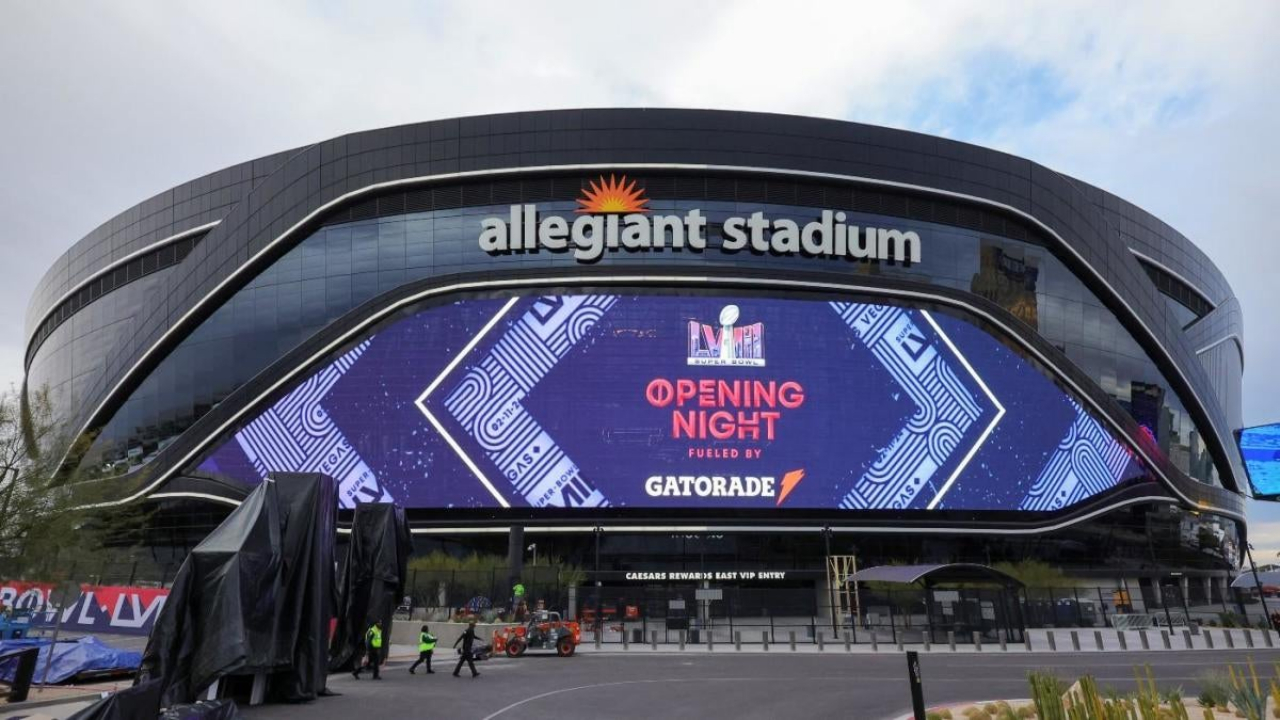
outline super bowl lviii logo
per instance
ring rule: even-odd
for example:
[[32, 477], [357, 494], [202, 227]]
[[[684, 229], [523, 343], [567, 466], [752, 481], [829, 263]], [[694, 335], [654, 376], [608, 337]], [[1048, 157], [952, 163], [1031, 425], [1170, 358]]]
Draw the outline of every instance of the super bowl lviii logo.
[[740, 310], [737, 305], [729, 304], [722, 309], [717, 327], [692, 320], [688, 321], [688, 366], [738, 366], [763, 367], [766, 363], [764, 356], [764, 327], [762, 322], [739, 326]]

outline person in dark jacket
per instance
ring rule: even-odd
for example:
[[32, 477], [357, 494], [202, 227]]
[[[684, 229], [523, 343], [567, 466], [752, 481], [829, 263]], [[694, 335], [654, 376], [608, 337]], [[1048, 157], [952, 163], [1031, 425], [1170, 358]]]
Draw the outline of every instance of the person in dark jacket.
[[419, 648], [420, 654], [418, 659], [409, 669], [410, 674], [415, 674], [416, 667], [425, 662], [426, 666], [426, 672], [429, 674], [435, 674], [431, 667], [431, 661], [434, 648], [437, 642], [437, 638], [430, 633], [427, 625], [422, 625], [419, 640]]
[[464, 663], [469, 667], [473, 678], [477, 677], [479, 674], [474, 665], [473, 648], [476, 639], [475, 628], [476, 624], [474, 620], [468, 623], [468, 627], [464, 632], [454, 643], [455, 648], [461, 643], [462, 647], [460, 657], [453, 673], [453, 677], [459, 677]]

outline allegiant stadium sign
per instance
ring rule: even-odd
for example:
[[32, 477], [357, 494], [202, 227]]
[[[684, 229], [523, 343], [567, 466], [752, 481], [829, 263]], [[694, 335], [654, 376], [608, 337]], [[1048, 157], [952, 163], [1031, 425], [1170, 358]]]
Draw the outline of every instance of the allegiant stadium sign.
[[[484, 217], [478, 242], [481, 249], [492, 255], [546, 251], [571, 252], [579, 262], [596, 262], [608, 251], [649, 251], [665, 249], [701, 252], [708, 248], [708, 219], [697, 207], [681, 215], [652, 213], [643, 206], [650, 201], [625, 176], [618, 180], [613, 177], [590, 183], [572, 220], [559, 214], [541, 215], [534, 204], [511, 205], [508, 217]], [[891, 228], [865, 227], [848, 224], [845, 211], [822, 210], [818, 218], [803, 225], [789, 218], [771, 219], [763, 212], [725, 218], [721, 231], [723, 242], [713, 247], [728, 254], [746, 250], [758, 253], [843, 258], [853, 261], [885, 261], [912, 264], [920, 261], [921, 243], [918, 233]]]

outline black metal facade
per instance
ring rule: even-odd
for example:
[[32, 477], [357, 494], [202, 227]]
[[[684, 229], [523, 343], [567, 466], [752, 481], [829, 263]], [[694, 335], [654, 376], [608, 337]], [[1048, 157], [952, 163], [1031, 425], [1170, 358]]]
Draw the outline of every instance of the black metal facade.
[[[1114, 196], [1021, 158], [940, 138], [871, 126], [802, 117], [717, 111], [604, 109], [520, 113], [446, 120], [357, 133], [227, 168], [156, 196], [112, 219], [73, 246], [42, 279], [27, 310], [27, 391], [40, 384], [58, 385], [67, 424], [92, 435], [108, 424], [165, 358], [208, 318], [298, 243], [331, 224], [437, 209], [568, 198], [586, 177], [614, 168], [649, 179], [649, 196], [820, 206], [841, 204], [874, 213], [964, 228], [1049, 246], [1136, 338], [1184, 403], [1207, 447], [1223, 489], [1195, 482], [1171, 467], [1160, 467], [1187, 498], [1232, 515], [1242, 515], [1244, 474], [1231, 434], [1241, 425], [1239, 391], [1243, 357], [1241, 310], [1221, 272], [1189, 240], [1148, 213]], [[281, 349], [233, 394], [213, 400], [171, 446], [159, 450], [146, 472], [163, 472], [225, 413], [254, 398], [256, 389], [360, 316], [359, 308], [330, 317]], [[549, 280], [581, 270], [568, 257], [541, 265], [459, 263], [436, 270], [430, 278], [379, 286], [362, 309], [426, 284], [490, 273], [543, 273]], [[794, 262], [771, 269], [781, 275], [817, 277], [826, 270]], [[672, 262], [670, 258], [634, 259], [625, 266], [633, 271]], [[177, 477], [172, 487], [218, 492], [194, 479]], [[183, 243], [181, 258], [157, 251], [173, 238]], [[1178, 293], [1162, 292], [1154, 277], [1181, 284]], [[768, 264], [756, 262], [741, 269], [768, 274]], [[1074, 371], [1058, 352], [1064, 373]]]

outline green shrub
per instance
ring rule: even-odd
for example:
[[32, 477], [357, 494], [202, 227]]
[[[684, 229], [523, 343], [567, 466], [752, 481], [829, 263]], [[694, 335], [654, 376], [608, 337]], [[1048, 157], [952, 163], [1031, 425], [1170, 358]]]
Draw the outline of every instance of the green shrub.
[[1227, 628], [1248, 627], [1248, 620], [1243, 616], [1233, 612], [1221, 612], [1217, 614], [1222, 628]]
[[1249, 657], [1247, 666], [1248, 672], [1243, 667], [1239, 671], [1233, 666], [1228, 666], [1230, 682], [1230, 699], [1240, 713], [1249, 720], [1260, 720], [1264, 717], [1267, 701], [1267, 693], [1263, 692], [1251, 657]]
[[1230, 682], [1224, 673], [1214, 671], [1202, 674], [1199, 679], [1199, 683], [1201, 690], [1197, 698], [1201, 706], [1208, 708], [1225, 708], [1229, 702], [1230, 692]]

